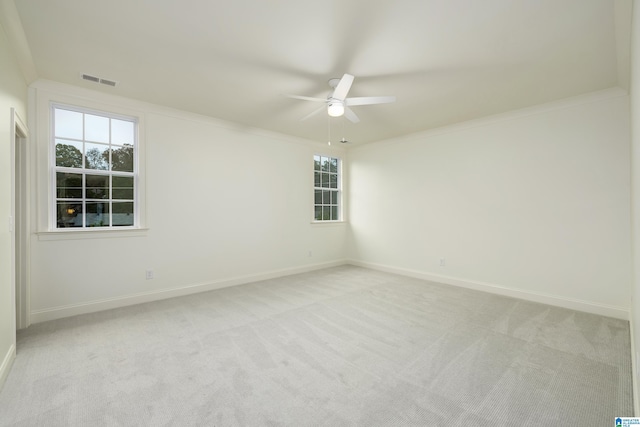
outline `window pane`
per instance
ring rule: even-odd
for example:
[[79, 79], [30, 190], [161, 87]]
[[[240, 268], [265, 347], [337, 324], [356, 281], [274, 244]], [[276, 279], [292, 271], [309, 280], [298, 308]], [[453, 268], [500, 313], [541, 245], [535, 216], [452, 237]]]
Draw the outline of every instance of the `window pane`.
[[52, 110], [53, 128], [53, 148], [55, 155], [56, 188], [53, 197], [55, 202], [56, 227], [86, 227], [135, 226], [136, 190], [136, 137], [137, 121], [132, 118], [111, 118], [109, 114], [91, 113], [76, 111], [74, 107], [63, 108], [56, 107]]
[[329, 174], [323, 172], [322, 175], [321, 179], [322, 181], [322, 185], [320, 185], [324, 188], [328, 188], [330, 186], [329, 179]]
[[82, 142], [78, 142], [66, 140], [56, 139], [56, 144], [55, 148], [56, 152], [56, 166], [65, 167], [82, 168], [82, 156], [83, 146]]
[[109, 226], [109, 206], [108, 202], [86, 202], [86, 227], [98, 227]]
[[330, 159], [326, 157], [321, 157], [322, 169], [324, 171], [328, 172], [330, 169]]
[[314, 218], [318, 221], [339, 220], [340, 206], [340, 198], [338, 189], [340, 184], [340, 159], [329, 156], [314, 155], [314, 187], [323, 189], [314, 191]]
[[82, 227], [82, 217], [83, 219], [82, 210], [82, 203], [57, 202], [57, 228]]
[[82, 198], [82, 174], [58, 172], [56, 174], [56, 198]]
[[90, 114], [85, 114], [85, 140], [105, 143], [109, 143], [109, 118]]
[[55, 120], [55, 137], [76, 139], [80, 140], [83, 139], [83, 126], [82, 113], [65, 110], [56, 108], [54, 120]]
[[332, 174], [330, 175], [329, 176], [330, 184], [330, 188], [338, 188], [337, 181], [337, 174]]
[[132, 226], [134, 223], [134, 202], [112, 202], [112, 216], [113, 226]]
[[134, 150], [132, 145], [124, 145], [124, 146], [117, 148], [112, 149], [112, 170], [117, 171], [130, 172], [134, 172]]
[[328, 206], [323, 206], [322, 209], [322, 219], [325, 220], [330, 220], [331, 218], [331, 213], [330, 209], [332, 209]]
[[133, 177], [126, 177], [114, 176], [112, 179], [112, 199], [123, 199], [134, 200], [134, 181]]
[[90, 175], [86, 174], [86, 193], [85, 197], [88, 199], [109, 199], [109, 175]]
[[109, 152], [108, 145], [97, 144], [89, 143], [85, 143], [85, 166], [87, 169], [108, 170], [109, 168]]
[[123, 145], [125, 144], [132, 145], [134, 144], [134, 123], [130, 121], [126, 121], [115, 119], [111, 119], [111, 140], [112, 144]]

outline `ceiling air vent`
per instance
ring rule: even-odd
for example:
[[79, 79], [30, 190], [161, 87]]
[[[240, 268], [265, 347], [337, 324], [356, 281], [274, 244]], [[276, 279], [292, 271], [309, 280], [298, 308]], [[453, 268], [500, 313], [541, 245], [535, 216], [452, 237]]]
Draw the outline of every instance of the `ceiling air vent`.
[[97, 77], [85, 74], [82, 74], [81, 77], [85, 80], [93, 81], [94, 82], [99, 83], [100, 79]]
[[85, 74], [81, 74], [81, 78], [85, 80], [90, 81], [97, 83], [103, 84], [108, 86], [115, 87], [117, 84], [117, 82], [112, 80], [102, 78], [91, 75]]
[[101, 77], [100, 82], [102, 84], [108, 85], [114, 87], [116, 86], [116, 82], [111, 80], [103, 79]]

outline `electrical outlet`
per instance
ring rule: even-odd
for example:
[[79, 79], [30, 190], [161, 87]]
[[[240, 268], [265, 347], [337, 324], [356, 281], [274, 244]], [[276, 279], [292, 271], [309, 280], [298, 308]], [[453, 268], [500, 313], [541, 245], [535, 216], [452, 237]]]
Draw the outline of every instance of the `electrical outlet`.
[[446, 261], [445, 258], [441, 257], [440, 259], [439, 257], [439, 266], [444, 267], [446, 265]]
[[153, 270], [146, 270], [146, 280], [149, 280], [154, 278], [154, 274]]

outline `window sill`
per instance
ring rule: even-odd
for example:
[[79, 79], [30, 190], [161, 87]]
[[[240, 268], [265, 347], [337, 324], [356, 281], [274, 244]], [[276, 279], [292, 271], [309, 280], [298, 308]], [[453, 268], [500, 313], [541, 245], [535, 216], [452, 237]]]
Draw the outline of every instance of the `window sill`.
[[311, 224], [313, 226], [341, 226], [347, 223], [347, 222], [342, 220], [340, 221], [312, 221]]
[[42, 241], [59, 240], [74, 240], [91, 239], [112, 238], [135, 237], [146, 237], [149, 228], [129, 228], [127, 229], [104, 229], [98, 230], [94, 229], [88, 230], [62, 230], [37, 232], [38, 240]]

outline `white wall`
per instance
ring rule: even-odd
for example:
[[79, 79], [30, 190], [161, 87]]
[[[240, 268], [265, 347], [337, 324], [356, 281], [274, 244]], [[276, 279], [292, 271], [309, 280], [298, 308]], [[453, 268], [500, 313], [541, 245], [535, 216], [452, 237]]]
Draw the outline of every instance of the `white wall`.
[[[32, 98], [36, 104], [32, 119], [37, 125], [38, 141], [37, 166], [38, 176], [37, 221], [39, 233], [32, 240], [31, 302], [32, 322], [212, 288], [339, 263], [345, 259], [347, 225], [311, 225], [313, 196], [313, 153], [330, 153], [345, 156], [338, 146], [329, 151], [326, 145], [239, 127], [232, 124], [192, 114], [41, 80], [32, 85]], [[150, 229], [141, 235], [110, 238], [66, 239], [47, 233], [48, 185], [47, 163], [49, 122], [49, 105], [53, 101], [140, 116], [144, 147], [146, 188], [146, 226]], [[154, 280], [145, 280], [145, 269], [154, 269]]]
[[[624, 318], [628, 317], [630, 290], [630, 237], [629, 98], [623, 90], [611, 90], [433, 131], [364, 146], [350, 151], [350, 220], [352, 233], [349, 256], [360, 264], [402, 272], [442, 281]], [[439, 266], [439, 257], [445, 257], [445, 266]]]
[[11, 108], [15, 109], [21, 118], [26, 119], [26, 109], [27, 87], [26, 83], [22, 76], [18, 63], [11, 49], [4, 31], [0, 26], [0, 193], [0, 388], [7, 372], [12, 355], [15, 354], [15, 318], [14, 309], [15, 301], [12, 290], [13, 284], [11, 279], [12, 247], [8, 219], [11, 214], [11, 116]]

